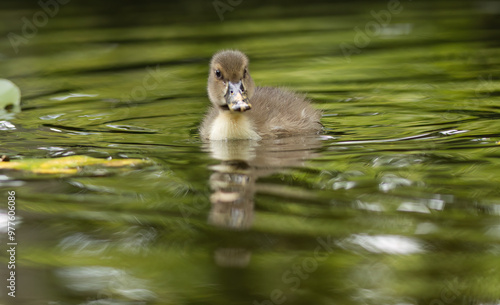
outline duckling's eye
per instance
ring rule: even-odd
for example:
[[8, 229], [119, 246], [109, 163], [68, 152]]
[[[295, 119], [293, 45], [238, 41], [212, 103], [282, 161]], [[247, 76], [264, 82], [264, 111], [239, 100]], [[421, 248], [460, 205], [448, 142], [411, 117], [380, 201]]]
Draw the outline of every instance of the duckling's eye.
[[215, 72], [216, 77], [219, 79], [223, 78], [222, 77], [222, 74], [220, 70], [217, 69]]
[[245, 69], [243, 74], [243, 78], [246, 78], [247, 74], [247, 69]]

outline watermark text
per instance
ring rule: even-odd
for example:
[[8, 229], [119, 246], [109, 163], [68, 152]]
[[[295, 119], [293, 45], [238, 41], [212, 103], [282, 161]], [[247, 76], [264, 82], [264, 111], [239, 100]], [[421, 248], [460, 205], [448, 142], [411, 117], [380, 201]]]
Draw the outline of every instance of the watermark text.
[[[381, 35], [384, 29], [390, 24], [393, 15], [400, 14], [403, 10], [403, 6], [399, 0], [389, 0], [387, 4], [387, 9], [383, 9], [377, 12], [373, 10], [370, 12], [373, 19], [365, 24], [364, 28], [354, 27], [355, 34], [353, 40], [353, 44], [344, 42], [339, 45], [346, 61], [350, 63], [352, 54], [360, 54], [362, 49], [367, 47], [370, 43], [372, 38]], [[405, 32], [409, 30], [406, 28]]]
[[35, 12], [30, 18], [25, 17], [21, 17], [22, 25], [20, 34], [12, 32], [7, 33], [7, 37], [15, 53], [18, 54], [19, 52], [19, 47], [28, 43], [30, 39], [34, 38], [38, 33], [39, 28], [45, 27], [48, 23], [50, 18], [54, 17], [59, 13], [60, 9], [60, 5], [64, 5], [70, 2], [70, 0], [41, 0], [37, 2], [41, 9]]
[[233, 11], [235, 7], [241, 4], [243, 0], [228, 0], [224, 1], [220, 0], [216, 0], [212, 2], [214, 8], [218, 15], [220, 20], [223, 21], [224, 19], [224, 14], [229, 11], [229, 13]]
[[11, 298], [16, 296], [16, 248], [17, 244], [16, 239], [15, 223], [16, 217], [16, 195], [15, 191], [8, 191], [8, 213], [7, 232], [8, 236], [7, 249], [9, 259], [7, 267], [9, 271], [7, 281], [8, 294]]

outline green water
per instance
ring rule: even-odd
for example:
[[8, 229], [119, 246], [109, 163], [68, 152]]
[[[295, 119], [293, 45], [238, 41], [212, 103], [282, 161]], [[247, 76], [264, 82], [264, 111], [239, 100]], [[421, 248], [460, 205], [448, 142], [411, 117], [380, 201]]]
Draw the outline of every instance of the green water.
[[[7, 295], [7, 225], [2, 221], [0, 240], [2, 246], [0, 299], [3, 304], [451, 304], [498, 304], [500, 300], [500, 153], [500, 3], [491, 1], [403, 1], [389, 14], [390, 1], [337, 3], [325, 1], [244, 1], [224, 13], [221, 20], [211, 1], [158, 2], [150, 1], [72, 1], [65, 5], [29, 38], [23, 37], [24, 20], [32, 20], [41, 9], [35, 2], [3, 0], [0, 9], [0, 76], [16, 83], [22, 91], [22, 112], [0, 117], [0, 153], [15, 159], [85, 155], [102, 158], [143, 158], [154, 162], [150, 167], [117, 171], [89, 168], [74, 176], [48, 176], [0, 171], [1, 217], [7, 214], [7, 191], [16, 191], [16, 277], [16, 299]], [[240, 49], [249, 55], [251, 75], [258, 85], [282, 86], [306, 93], [323, 113], [324, 135], [281, 139], [250, 143], [203, 143], [196, 132], [208, 104], [205, 86], [210, 55], [223, 48]], [[8, 39], [10, 32], [26, 39], [13, 47]], [[383, 30], [376, 16], [388, 21]]]

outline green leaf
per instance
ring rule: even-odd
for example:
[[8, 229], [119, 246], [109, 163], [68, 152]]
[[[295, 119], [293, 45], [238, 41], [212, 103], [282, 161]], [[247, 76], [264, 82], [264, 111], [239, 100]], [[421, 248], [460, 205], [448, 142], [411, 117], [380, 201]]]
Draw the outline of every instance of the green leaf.
[[13, 112], [20, 112], [20, 107], [21, 93], [19, 88], [15, 84], [10, 81], [6, 79], [0, 79], [0, 113], [4, 111]]

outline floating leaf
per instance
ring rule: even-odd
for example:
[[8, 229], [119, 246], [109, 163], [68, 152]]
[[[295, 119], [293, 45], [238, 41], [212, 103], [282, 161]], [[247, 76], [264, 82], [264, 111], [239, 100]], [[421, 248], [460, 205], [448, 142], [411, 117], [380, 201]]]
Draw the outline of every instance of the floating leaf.
[[134, 166], [150, 164], [150, 161], [138, 159], [102, 159], [85, 156], [70, 156], [66, 157], [49, 159], [26, 159], [7, 162], [0, 162], [0, 170], [5, 169], [20, 170], [38, 174], [77, 174], [84, 166], [93, 166], [98, 165], [106, 167], [115, 167]]
[[0, 112], [6, 111], [13, 112], [20, 112], [20, 107], [21, 93], [19, 88], [15, 84], [10, 81], [6, 79], [0, 79]]

